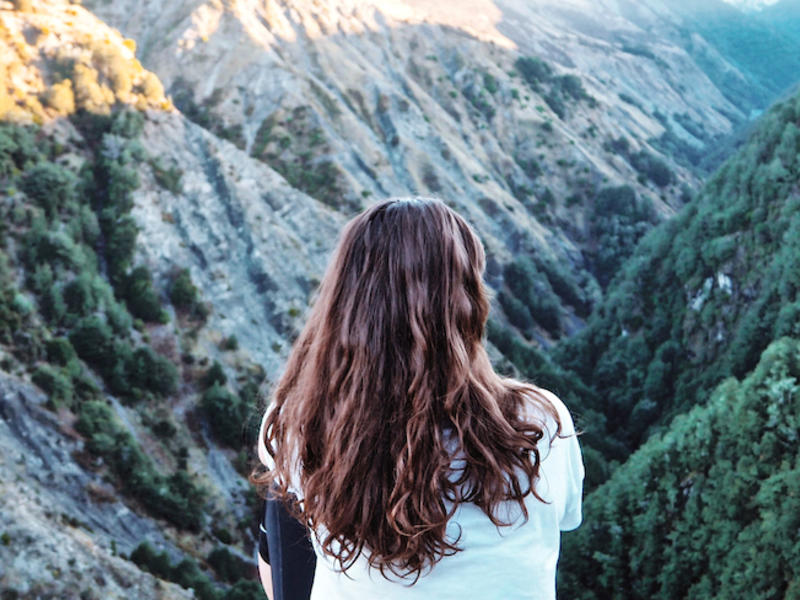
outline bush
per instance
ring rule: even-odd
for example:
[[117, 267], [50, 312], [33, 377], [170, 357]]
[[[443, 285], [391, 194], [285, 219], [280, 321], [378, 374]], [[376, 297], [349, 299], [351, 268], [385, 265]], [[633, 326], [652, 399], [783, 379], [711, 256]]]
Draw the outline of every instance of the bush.
[[246, 415], [246, 409], [240, 398], [215, 382], [202, 396], [202, 407], [209, 423], [215, 435], [222, 443], [235, 448], [241, 446]]
[[169, 320], [167, 313], [161, 308], [161, 304], [152, 284], [152, 277], [148, 268], [144, 266], [137, 266], [130, 274], [125, 277], [121, 287], [121, 292], [132, 315], [148, 322], [156, 322], [165, 323]]
[[249, 565], [236, 556], [230, 553], [227, 548], [221, 547], [217, 547], [207, 556], [207, 562], [221, 579], [229, 583], [233, 583], [240, 579], [247, 577], [249, 569]]
[[559, 305], [554, 293], [546, 278], [539, 273], [534, 265], [527, 258], [519, 258], [508, 265], [505, 270], [504, 279], [511, 292], [526, 306], [534, 320], [552, 334], [556, 334], [560, 328], [560, 314]]
[[77, 357], [76, 353], [72, 345], [68, 339], [63, 337], [56, 337], [46, 342], [46, 349], [48, 361], [56, 365], [65, 366], [71, 361], [75, 360]]
[[556, 90], [552, 90], [543, 98], [548, 105], [559, 118], [562, 119], [566, 116], [566, 106], [562, 97]]
[[254, 580], [245, 579], [241, 579], [225, 592], [222, 600], [263, 600], [264, 593], [260, 583]]
[[187, 310], [192, 310], [198, 301], [198, 289], [192, 282], [189, 270], [185, 268], [178, 272], [172, 281], [169, 291], [170, 300], [175, 307]]
[[225, 338], [224, 338], [221, 344], [221, 349], [229, 351], [234, 351], [238, 349], [238, 341], [235, 335], [231, 335]]
[[111, 120], [110, 131], [112, 134], [121, 136], [130, 139], [138, 138], [141, 134], [144, 124], [144, 116], [141, 111], [126, 108], [115, 113]]
[[0, 123], [0, 177], [5, 177], [11, 175], [15, 169], [24, 170], [39, 158], [40, 153], [47, 152], [48, 148], [47, 142], [37, 142], [35, 134], [37, 129], [13, 124]]
[[65, 79], [60, 82], [53, 84], [47, 91], [44, 98], [47, 105], [61, 115], [69, 115], [75, 112], [75, 99], [72, 87], [72, 81], [69, 79]]
[[576, 100], [581, 100], [587, 98], [588, 94], [583, 87], [581, 80], [577, 75], [564, 75], [557, 78], [557, 82], [561, 91], [568, 96], [569, 96]]
[[552, 69], [548, 63], [541, 59], [533, 57], [520, 57], [515, 62], [515, 68], [523, 78], [533, 89], [538, 90], [540, 83], [544, 83], [550, 80], [552, 76]]
[[44, 209], [48, 217], [52, 218], [65, 204], [76, 199], [75, 189], [76, 185], [76, 178], [71, 172], [60, 166], [51, 162], [43, 162], [27, 171], [21, 183], [21, 189], [38, 205]]
[[79, 317], [88, 315], [96, 309], [98, 304], [94, 291], [92, 283], [92, 276], [85, 273], [81, 273], [66, 285], [63, 290], [63, 298], [69, 312]]
[[93, 315], [81, 319], [69, 335], [69, 340], [77, 353], [83, 360], [99, 369], [101, 373], [108, 373], [116, 362], [114, 340], [114, 335], [106, 322]]
[[141, 543], [131, 552], [130, 559], [132, 562], [163, 579], [170, 580], [173, 573], [168, 554], [164, 551], [157, 553], [147, 541]]
[[638, 171], [647, 177], [660, 187], [664, 187], [673, 182], [674, 175], [665, 162], [645, 150], [643, 150], [630, 157], [632, 166]]
[[210, 387], [216, 384], [224, 386], [227, 381], [227, 377], [221, 364], [215, 360], [212, 365], [205, 374], [203, 380], [204, 387]]
[[49, 395], [48, 402], [51, 406], [61, 403], [71, 404], [73, 397], [74, 390], [70, 378], [64, 375], [60, 370], [56, 370], [46, 365], [39, 365], [32, 375], [32, 381]]
[[131, 370], [129, 377], [132, 384], [160, 395], [164, 396], [172, 394], [177, 390], [177, 384], [178, 376], [176, 367], [166, 358], [158, 354], [147, 345], [136, 349], [133, 354]]

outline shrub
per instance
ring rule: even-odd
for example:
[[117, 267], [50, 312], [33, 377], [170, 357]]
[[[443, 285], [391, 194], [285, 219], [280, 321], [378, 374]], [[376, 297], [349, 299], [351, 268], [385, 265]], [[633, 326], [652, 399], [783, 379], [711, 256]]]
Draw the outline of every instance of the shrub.
[[108, 93], [105, 92], [98, 82], [98, 73], [94, 68], [78, 62], [74, 67], [72, 76], [74, 96], [78, 107], [89, 113], [108, 115], [110, 111], [108, 106], [114, 102], [113, 92], [106, 88]]
[[527, 258], [519, 258], [506, 266], [504, 278], [508, 287], [515, 296], [525, 304], [534, 320], [545, 328], [549, 332], [554, 334], [558, 332], [560, 325], [560, 316], [559, 305], [555, 295], [546, 278], [541, 275], [533, 264]]
[[259, 582], [248, 579], [241, 579], [224, 593], [222, 600], [262, 600], [264, 593]]
[[21, 183], [21, 188], [35, 203], [43, 208], [49, 217], [53, 217], [59, 209], [68, 202], [76, 199], [75, 189], [76, 183], [76, 178], [71, 172], [60, 166], [50, 162], [43, 162], [28, 170]]
[[158, 296], [153, 288], [151, 274], [147, 267], [140, 265], [133, 269], [131, 273], [125, 277], [121, 287], [121, 292], [132, 315], [142, 319], [147, 322], [157, 322], [164, 323], [168, 321], [168, 316], [162, 308]]
[[569, 74], [558, 77], [556, 81], [562, 92], [576, 100], [586, 99], [588, 95], [583, 87], [581, 80], [578, 76]]
[[164, 97], [164, 88], [158, 77], [153, 72], [146, 71], [142, 76], [139, 86], [142, 94], [151, 102], [160, 102]]
[[163, 396], [174, 393], [177, 389], [177, 382], [178, 376], [176, 367], [166, 358], [158, 354], [147, 345], [136, 349], [133, 353], [130, 376], [131, 383], [141, 388], [149, 390]]
[[189, 270], [185, 268], [178, 272], [172, 281], [169, 290], [170, 300], [175, 307], [188, 310], [192, 309], [198, 301], [198, 289], [192, 282]]
[[207, 562], [221, 579], [227, 582], [232, 583], [248, 575], [249, 566], [236, 556], [229, 552], [227, 548], [221, 547], [217, 547], [207, 556]]
[[204, 386], [207, 387], [217, 384], [224, 386], [227, 381], [227, 377], [221, 364], [215, 360], [204, 376], [203, 381]]
[[77, 358], [76, 352], [68, 339], [63, 337], [56, 337], [46, 342], [46, 346], [47, 358], [49, 362], [62, 366], [66, 365], [71, 361]]
[[79, 356], [88, 363], [99, 368], [102, 373], [106, 373], [114, 366], [116, 359], [114, 352], [114, 336], [107, 323], [96, 316], [92, 315], [81, 319], [68, 336], [70, 342]]
[[63, 298], [69, 312], [77, 316], [87, 316], [96, 309], [98, 303], [93, 290], [92, 281], [93, 277], [85, 273], [81, 273], [66, 285], [63, 290]]
[[171, 579], [172, 569], [169, 558], [166, 552], [157, 553], [149, 543], [146, 541], [141, 543], [131, 552], [130, 559], [131, 561], [155, 575], [167, 580]]
[[144, 124], [144, 116], [141, 111], [126, 108], [115, 113], [111, 120], [110, 131], [112, 134], [121, 136], [130, 139], [138, 138], [141, 134]]
[[234, 351], [238, 349], [238, 341], [235, 335], [231, 335], [223, 339], [221, 346], [222, 350]]
[[32, 127], [24, 127], [19, 125], [0, 123], [0, 177], [11, 175], [14, 169], [25, 170], [31, 163], [36, 161], [41, 154], [48, 151], [48, 142], [36, 140], [36, 129]]
[[59, 370], [54, 369], [47, 365], [39, 365], [32, 375], [32, 381], [49, 395], [48, 404], [52, 406], [62, 402], [68, 405], [72, 402], [73, 396], [73, 387], [70, 378], [66, 376]]
[[[116, 281], [121, 279], [133, 256], [138, 229], [135, 220], [129, 214], [121, 217], [114, 224], [108, 235], [108, 243], [106, 251], [109, 273], [112, 279]], [[106, 213], [106, 216], [111, 216]]]
[[515, 68], [533, 89], [539, 89], [539, 84], [549, 81], [552, 76], [552, 69], [548, 63], [541, 59], [533, 57], [520, 57], [515, 62]]
[[216, 437], [223, 443], [234, 448], [242, 445], [242, 440], [245, 412], [245, 408], [240, 398], [215, 382], [202, 396], [202, 407]]
[[668, 185], [672, 182], [674, 177], [672, 172], [669, 168], [666, 163], [649, 152], [643, 150], [629, 157], [631, 164], [639, 172], [647, 177], [660, 187], [664, 187]]
[[557, 116], [562, 120], [566, 115], [566, 106], [561, 95], [557, 90], [553, 89], [544, 97], [544, 100]]
[[47, 105], [53, 109], [61, 115], [69, 115], [75, 112], [75, 99], [72, 87], [72, 81], [69, 79], [65, 79], [60, 82], [53, 84], [47, 91], [44, 98]]

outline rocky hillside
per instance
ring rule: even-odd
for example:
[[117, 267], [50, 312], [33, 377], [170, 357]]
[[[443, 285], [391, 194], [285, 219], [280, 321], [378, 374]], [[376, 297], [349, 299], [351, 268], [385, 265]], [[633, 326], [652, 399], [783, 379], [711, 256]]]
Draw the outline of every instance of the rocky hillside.
[[[440, 195], [479, 229], [489, 252], [487, 279], [497, 293], [489, 335], [497, 365], [534, 375], [591, 418], [639, 406], [638, 388], [608, 406], [594, 397], [607, 391], [574, 375], [614, 361], [597, 350], [588, 357], [579, 335], [574, 356], [556, 365], [537, 349], [599, 321], [613, 329], [621, 280], [635, 267], [619, 268], [646, 232], [681, 209], [703, 177], [704, 156], [761, 105], [734, 99], [712, 76], [719, 68], [738, 86], [753, 80], [697, 32], [690, 39], [715, 57], [711, 67], [672, 38], [674, 14], [660, 6], [618, 3], [497, 1], [441, 2], [272, 1], [96, 2], [83, 7], [62, 0], [0, 2], [0, 306], [0, 496], [0, 593], [5, 597], [191, 597], [213, 600], [260, 597], [253, 570], [255, 496], [245, 481], [255, 419], [300, 325], [340, 226], [360, 207], [386, 195], [417, 193]], [[644, 435], [623, 417], [615, 430], [598, 427], [586, 434], [598, 465], [609, 456], [620, 458]], [[784, 292], [739, 278], [774, 266], [758, 252], [721, 268], [738, 299]], [[709, 255], [731, 261], [731, 240], [760, 249], [761, 241], [741, 233], [738, 218], [765, 219], [742, 200], [710, 245]], [[770, 141], [764, 144], [769, 166], [736, 175], [793, 196]], [[687, 270], [688, 283], [709, 307], [726, 278]], [[687, 344], [702, 351], [709, 317], [700, 311]], [[630, 339], [652, 336], [654, 357], [668, 363], [661, 338], [641, 325]], [[782, 231], [767, 226], [753, 233], [774, 244]], [[736, 373], [751, 367], [761, 347], [751, 346]], [[670, 301], [658, 306], [682, 323], [684, 313]], [[643, 427], [662, 422], [645, 402]], [[785, 210], [763, 208], [781, 226]], [[662, 414], [685, 407], [679, 396]], [[793, 142], [781, 140], [780, 161]], [[622, 376], [608, 385], [628, 385]]]
[[[494, 288], [504, 291], [504, 322], [543, 344], [577, 329], [625, 254], [643, 231], [681, 207], [696, 184], [702, 148], [715, 144], [746, 118], [748, 111], [731, 103], [681, 47], [626, 18], [606, 19], [605, 5], [477, 1], [467, 9], [437, 2], [176, 2], [171, 4], [122, 2], [88, 4], [97, 14], [137, 41], [142, 62], [159, 74], [175, 104], [186, 116], [282, 174], [289, 183], [347, 216], [373, 199], [410, 192], [440, 195], [470, 218], [482, 232], [491, 255], [488, 277]], [[531, 275], [547, 317], [530, 316], [517, 305], [525, 300], [505, 285], [515, 257]], [[621, 224], [604, 218], [608, 198], [623, 185], [622, 202], [631, 206]], [[563, 281], [546, 275], [558, 263]]]
[[328, 246], [343, 220], [337, 213], [289, 186], [278, 173], [178, 114], [164, 95], [158, 78], [141, 67], [133, 53], [134, 45], [79, 6], [55, 3], [0, 10], [0, 38], [3, 74], [0, 134], [0, 212], [0, 445], [3, 449], [0, 592], [5, 597], [80, 598], [178, 598], [195, 596], [212, 600], [259, 597], [253, 558], [257, 499], [245, 478], [263, 389], [279, 367], [322, 270]]

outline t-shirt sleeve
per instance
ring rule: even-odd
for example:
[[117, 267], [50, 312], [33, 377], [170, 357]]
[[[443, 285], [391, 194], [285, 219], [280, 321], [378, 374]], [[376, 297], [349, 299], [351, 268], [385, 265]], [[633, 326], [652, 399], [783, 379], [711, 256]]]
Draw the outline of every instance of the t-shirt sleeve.
[[554, 454], [550, 464], [558, 470], [551, 475], [562, 480], [563, 504], [559, 520], [559, 529], [563, 531], [569, 531], [577, 528], [582, 523], [582, 506], [583, 484], [585, 473], [580, 445], [570, 412], [561, 400], [554, 394], [546, 390], [541, 390], [544, 395], [552, 402], [558, 413], [561, 424], [561, 437], [554, 438], [551, 450]]

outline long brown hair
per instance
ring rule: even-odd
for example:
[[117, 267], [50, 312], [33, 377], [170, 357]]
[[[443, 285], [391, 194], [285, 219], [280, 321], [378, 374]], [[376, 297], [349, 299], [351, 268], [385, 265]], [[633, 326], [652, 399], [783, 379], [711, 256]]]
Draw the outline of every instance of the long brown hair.
[[[278, 497], [289, 499], [289, 482], [297, 481], [304, 497], [294, 510], [316, 532], [323, 551], [334, 557], [345, 570], [363, 553], [382, 574], [417, 577], [443, 557], [459, 551], [457, 541], [445, 538], [445, 526], [461, 501], [478, 505], [496, 525], [508, 525], [495, 514], [501, 501], [516, 501], [527, 519], [524, 497], [535, 492], [540, 462], [537, 442], [544, 436], [544, 414], [551, 415], [561, 429], [555, 406], [535, 386], [497, 375], [481, 342], [489, 310], [489, 297], [482, 280], [486, 257], [480, 240], [463, 218], [437, 199], [405, 198], [385, 200], [365, 210], [345, 226], [304, 328], [292, 348], [284, 374], [277, 383], [258, 443], [275, 459], [272, 471], [251, 474], [251, 482], [274, 486]], [[447, 434], [455, 440], [466, 466], [453, 473], [453, 448], [445, 443]]]

